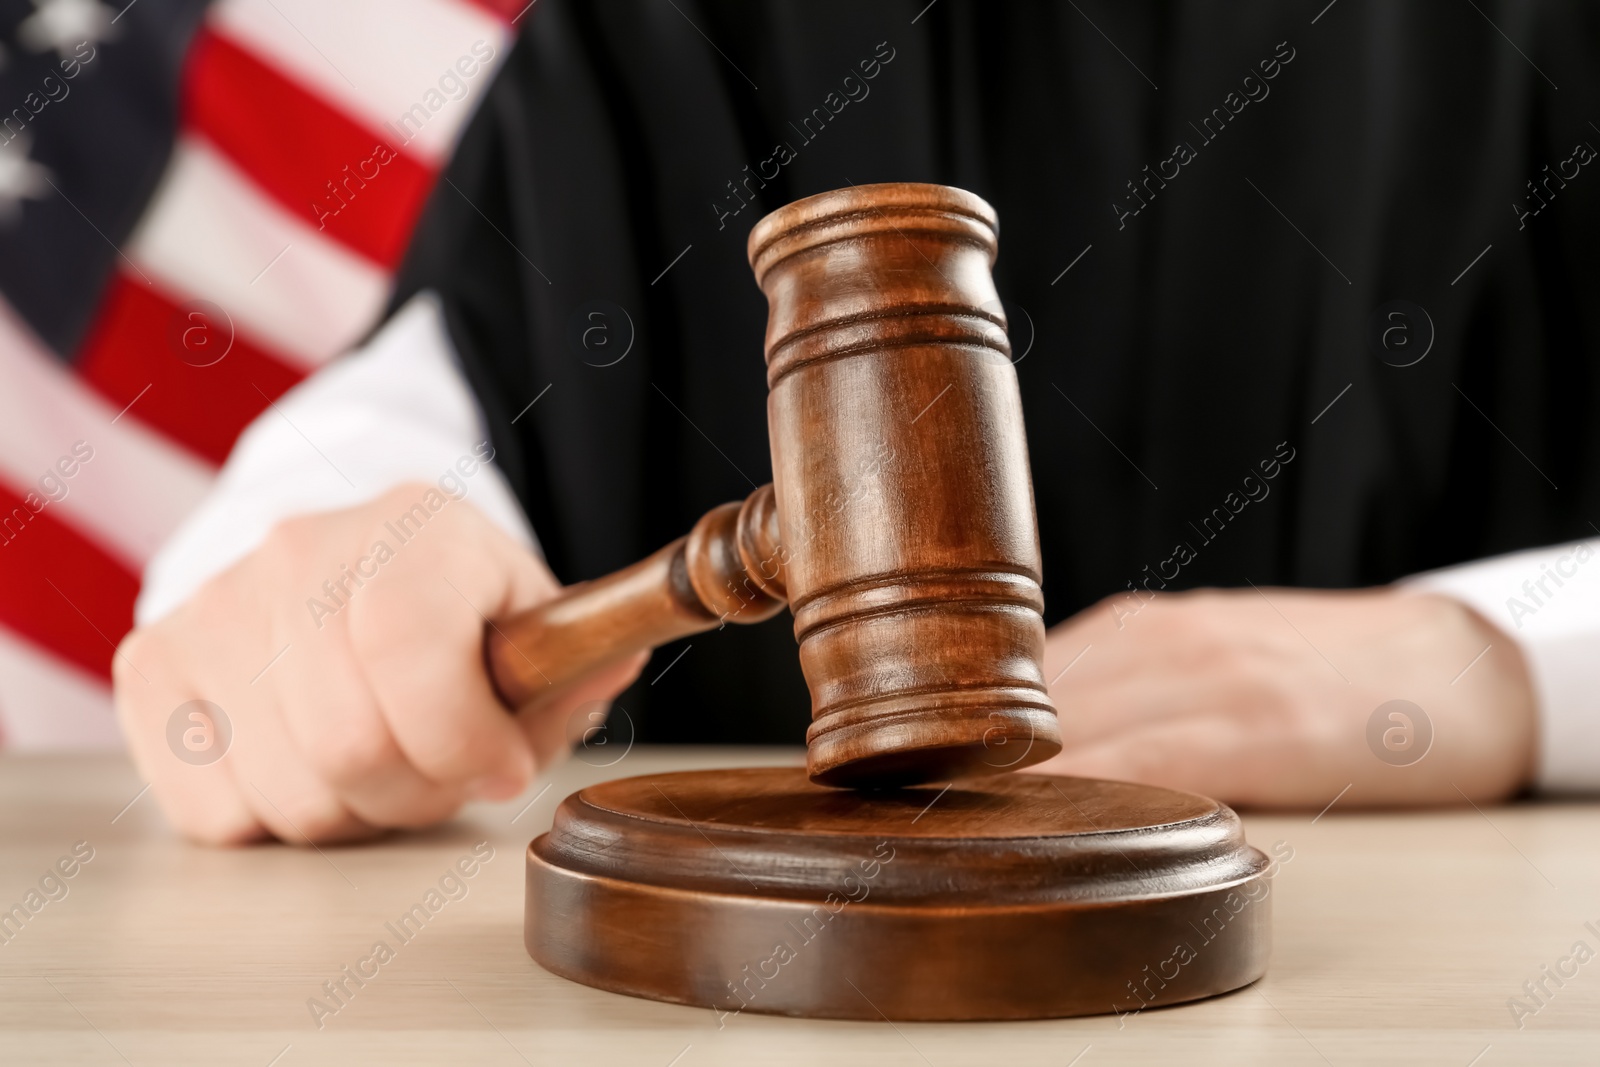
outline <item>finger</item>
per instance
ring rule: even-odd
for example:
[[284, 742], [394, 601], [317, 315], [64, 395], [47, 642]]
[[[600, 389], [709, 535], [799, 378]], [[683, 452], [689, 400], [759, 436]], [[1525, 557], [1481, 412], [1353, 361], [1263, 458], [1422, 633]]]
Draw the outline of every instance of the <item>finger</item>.
[[452, 816], [466, 798], [459, 788], [439, 786], [412, 766], [393, 735], [352, 646], [345, 626], [336, 620], [318, 630], [307, 625], [303, 639], [274, 671], [277, 704], [283, 709], [288, 733], [299, 755], [333, 791], [339, 802], [360, 820], [373, 826], [414, 828], [430, 825]]
[[[554, 593], [556, 585], [538, 561], [462, 501], [450, 501], [400, 546], [378, 574], [353, 595], [346, 612], [352, 646], [395, 740], [411, 764], [436, 785], [469, 788], [484, 796], [505, 797], [518, 793], [532, 776], [534, 761], [527, 740], [494, 692], [486, 671], [482, 643], [485, 623]], [[410, 514], [416, 497], [401, 494], [397, 514]], [[398, 540], [385, 529], [376, 541]]]
[[241, 713], [236, 719], [234, 744], [225, 763], [238, 792], [258, 820], [278, 838], [289, 844], [312, 844], [372, 837], [377, 829], [357, 817], [299, 755], [281, 718], [253, 696], [233, 698]]
[[1214, 713], [1164, 720], [1127, 730], [1092, 744], [1071, 748], [1036, 768], [1039, 772], [1145, 783], [1198, 793], [1232, 804], [1301, 807], [1323, 804], [1351, 780], [1343, 775], [1335, 746], [1317, 743], [1285, 722]]
[[226, 757], [218, 763], [228, 774], [239, 799], [272, 834], [285, 842], [301, 844], [371, 835], [372, 830], [343, 806], [305, 760], [288, 734], [283, 715], [282, 660], [295, 655], [293, 629], [285, 615], [285, 597], [294, 596], [305, 565], [326, 535], [325, 519], [302, 518], [282, 523], [258, 550], [208, 584], [172, 617], [172, 635], [180, 641], [190, 687], [216, 701], [232, 723], [232, 741]]
[[345, 609], [361, 588], [349, 565], [359, 563], [360, 552], [334, 561], [325, 550], [327, 543], [360, 547], [370, 545], [371, 515], [360, 509], [287, 524], [276, 531], [273, 545], [264, 555], [251, 590], [267, 590], [273, 605], [266, 617], [273, 638], [261, 641], [282, 650], [269, 675], [259, 681], [271, 691], [272, 705], [281, 711], [286, 731], [298, 756], [330, 789], [341, 805], [364, 824], [382, 827], [411, 827], [431, 824], [451, 815], [464, 799], [458, 791], [437, 786], [410, 764], [392, 734], [350, 642]]
[[[191, 709], [197, 720], [179, 711], [196, 695], [175, 681], [171, 657], [162, 654], [163, 635], [142, 629], [129, 636], [118, 648], [114, 664], [115, 707], [132, 759], [165, 815], [185, 837], [202, 843], [224, 845], [245, 843], [265, 836], [266, 828], [239, 795], [231, 774], [223, 762], [228, 756], [225, 749], [211, 758], [212, 746], [224, 743], [206, 709]], [[169, 744], [169, 723], [174, 714], [180, 714], [179, 751]], [[208, 742], [205, 746], [188, 744], [192, 740]], [[209, 736], [191, 733], [210, 729]]]
[[[227, 771], [242, 802], [273, 835], [286, 842], [300, 844], [370, 836], [373, 829], [353, 815], [307, 763], [288, 734], [280, 702], [286, 695], [270, 673], [255, 680], [242, 679], [229, 653], [237, 651], [237, 635], [228, 634], [228, 627], [188, 627], [183, 631], [199, 669], [195, 669], [194, 691], [219, 694], [216, 700], [231, 720], [233, 738], [226, 756], [217, 763]], [[247, 642], [251, 647], [268, 648], [280, 635], [269, 631], [269, 639]], [[256, 617], [266, 615], [258, 604]]]
[[1142, 668], [1103, 678], [1065, 679], [1052, 693], [1066, 746], [1083, 746], [1137, 729], [1195, 716], [1251, 712], [1274, 702], [1276, 696], [1271, 682], [1257, 678], [1257, 672], [1235, 673], [1209, 666], [1199, 673], [1179, 673], [1156, 662], [1147, 662]]

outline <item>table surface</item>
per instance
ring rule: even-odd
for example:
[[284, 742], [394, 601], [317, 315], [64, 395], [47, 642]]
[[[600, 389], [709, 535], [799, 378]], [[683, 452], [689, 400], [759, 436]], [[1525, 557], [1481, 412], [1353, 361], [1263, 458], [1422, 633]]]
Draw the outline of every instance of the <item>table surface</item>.
[[[801, 762], [797, 750], [635, 749], [610, 768], [570, 762], [511, 803], [474, 805], [448, 826], [359, 847], [203, 849], [177, 839], [122, 756], [0, 757], [0, 910], [19, 904], [74, 847], [93, 858], [33, 899], [39, 910], [0, 949], [0, 1062], [223, 1065], [572, 1063], [686, 1067], [714, 1064], [946, 1065], [997, 1062], [1020, 1065], [1429, 1063], [1455, 1067], [1600, 1062], [1600, 963], [1572, 958], [1575, 941], [1600, 951], [1600, 805], [1542, 803], [1406, 814], [1246, 815], [1247, 835], [1260, 848], [1284, 841], [1293, 852], [1274, 882], [1274, 955], [1266, 978], [1248, 989], [1208, 1001], [1131, 1016], [1017, 1023], [901, 1024], [793, 1020], [746, 1013], [720, 1023], [712, 1011], [638, 1000], [581, 987], [540, 970], [522, 948], [523, 852], [565, 794], [593, 780], [671, 769]], [[387, 929], [483, 840], [494, 853], [419, 933], [402, 944]], [[319, 1028], [306, 1002], [381, 940], [397, 947], [390, 961]], [[1543, 981], [1548, 994], [1530, 1000], [1522, 983]], [[1558, 985], [1541, 968], [1578, 969]], [[1508, 1004], [1516, 996], [1531, 1009], [1518, 1020]]]

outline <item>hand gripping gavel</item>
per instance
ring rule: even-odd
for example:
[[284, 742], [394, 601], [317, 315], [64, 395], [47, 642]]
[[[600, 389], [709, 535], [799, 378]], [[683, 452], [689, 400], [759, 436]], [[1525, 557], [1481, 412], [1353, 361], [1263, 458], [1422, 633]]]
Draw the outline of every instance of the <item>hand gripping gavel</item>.
[[765, 342], [773, 483], [707, 513], [688, 534], [621, 572], [570, 587], [553, 600], [486, 628], [486, 655], [495, 684], [510, 708], [532, 705], [598, 667], [696, 631], [769, 618], [789, 603], [814, 713], [807, 737], [809, 776], [825, 785], [884, 787], [1014, 770], [1042, 761], [1060, 750], [1059, 728], [1044, 679], [1040, 554], [1018, 386], [991, 270], [997, 251], [997, 214], [983, 199], [962, 190], [929, 184], [895, 183], [854, 187], [805, 198], [765, 216], [748, 237], [748, 258], [770, 306]]

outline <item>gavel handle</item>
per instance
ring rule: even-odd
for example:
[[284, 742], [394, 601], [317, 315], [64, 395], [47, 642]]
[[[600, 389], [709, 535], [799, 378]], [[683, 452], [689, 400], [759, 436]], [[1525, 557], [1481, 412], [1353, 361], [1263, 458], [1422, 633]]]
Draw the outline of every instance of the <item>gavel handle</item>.
[[599, 579], [573, 585], [554, 598], [514, 616], [489, 623], [485, 629], [485, 655], [492, 681], [506, 706], [516, 711], [560, 694], [574, 682], [597, 669], [683, 636], [715, 628], [727, 621], [749, 623], [769, 618], [783, 608], [785, 600], [775, 504], [770, 483], [743, 501], [725, 504], [707, 513], [690, 532], [637, 563]]

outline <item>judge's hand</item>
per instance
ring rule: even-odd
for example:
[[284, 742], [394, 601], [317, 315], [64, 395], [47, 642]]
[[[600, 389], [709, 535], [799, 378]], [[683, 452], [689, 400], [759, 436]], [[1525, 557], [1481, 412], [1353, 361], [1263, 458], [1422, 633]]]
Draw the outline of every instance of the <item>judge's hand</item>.
[[[545, 566], [490, 522], [468, 499], [451, 500], [428, 512], [443, 496], [431, 486], [410, 484], [362, 506], [285, 521], [254, 553], [208, 583], [176, 612], [128, 636], [113, 661], [118, 713], [134, 759], [169, 818], [190, 838], [211, 843], [238, 843], [268, 834], [298, 844], [368, 836], [385, 827], [421, 827], [448, 818], [469, 798], [505, 799], [520, 793], [536, 770], [566, 751], [566, 719], [579, 704], [616, 695], [639, 672], [643, 657], [603, 671], [537, 711], [512, 717], [497, 700], [486, 673], [481, 645], [484, 622], [549, 599], [560, 586]], [[218, 759], [225, 729], [177, 710], [193, 700], [210, 701], [225, 714], [233, 736]], [[426, 518], [397, 533], [394, 523], [420, 502]]]
[[[1034, 769], [1044, 772], [1138, 781], [1198, 792], [1232, 804], [1321, 809], [1347, 788], [1340, 807], [1445, 804], [1502, 799], [1525, 785], [1533, 774], [1536, 726], [1534, 698], [1522, 656], [1508, 637], [1454, 599], [1391, 589], [1324, 592], [1269, 588], [1156, 595], [1142, 603], [1124, 596], [1092, 607], [1049, 632], [1044, 663], [1065, 736], [1062, 754]], [[1396, 699], [1422, 709], [1386, 708], [1369, 734], [1373, 712]]]

